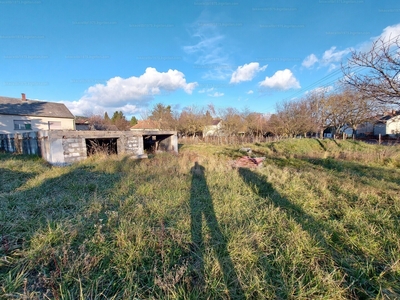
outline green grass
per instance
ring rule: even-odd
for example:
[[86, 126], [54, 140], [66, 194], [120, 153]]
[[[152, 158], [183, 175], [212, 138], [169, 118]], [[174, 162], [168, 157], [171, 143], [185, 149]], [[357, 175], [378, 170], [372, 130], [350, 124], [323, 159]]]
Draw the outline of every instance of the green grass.
[[150, 159], [138, 160], [113, 156], [97, 156], [67, 167], [52, 167], [39, 158], [0, 153], [0, 299], [255, 299], [400, 299], [400, 148], [365, 144], [360, 142], [305, 139], [292, 140], [243, 146], [253, 148], [253, 156], [266, 156], [263, 166], [256, 170], [231, 168], [228, 162], [242, 155], [238, 147], [205, 145], [181, 145], [179, 155], [161, 154]]

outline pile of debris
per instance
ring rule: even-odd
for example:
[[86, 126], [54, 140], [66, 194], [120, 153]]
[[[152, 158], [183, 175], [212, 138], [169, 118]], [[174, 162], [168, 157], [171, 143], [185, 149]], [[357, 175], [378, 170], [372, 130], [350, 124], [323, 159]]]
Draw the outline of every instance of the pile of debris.
[[265, 157], [260, 157], [254, 158], [247, 156], [243, 156], [232, 162], [232, 167], [237, 168], [256, 168], [260, 167], [265, 159]]

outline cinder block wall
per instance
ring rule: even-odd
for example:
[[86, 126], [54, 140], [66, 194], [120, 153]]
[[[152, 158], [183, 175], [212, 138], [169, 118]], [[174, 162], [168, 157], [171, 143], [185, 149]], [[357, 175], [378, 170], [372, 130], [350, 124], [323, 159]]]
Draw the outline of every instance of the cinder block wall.
[[71, 163], [82, 160], [87, 158], [87, 152], [85, 138], [79, 137], [72, 137], [68, 138], [62, 138], [62, 145], [63, 149], [64, 161], [66, 163]]
[[9, 152], [14, 152], [26, 154], [40, 154], [45, 160], [54, 165], [64, 165], [79, 161], [87, 158], [87, 151], [86, 139], [115, 139], [117, 143], [117, 153], [123, 155], [129, 155], [135, 158], [143, 158], [148, 157], [144, 151], [144, 146], [143, 135], [155, 135], [161, 144], [160, 151], [171, 151], [178, 152], [177, 133], [168, 131], [134, 131], [91, 131], [52, 130], [48, 131], [43, 131], [12, 135], [0, 135], [0, 149]]

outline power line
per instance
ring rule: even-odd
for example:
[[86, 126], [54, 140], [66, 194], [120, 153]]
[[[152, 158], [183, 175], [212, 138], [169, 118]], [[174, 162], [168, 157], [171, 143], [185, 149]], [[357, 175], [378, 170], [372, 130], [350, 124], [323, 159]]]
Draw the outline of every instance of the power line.
[[[313, 83], [305, 87], [294, 93], [290, 96], [286, 98], [282, 99], [285, 101], [290, 100], [297, 96], [306, 92], [311, 89], [315, 88], [316, 87], [320, 87], [320, 83], [321, 83], [333, 77], [335, 77], [341, 73], [341, 69], [339, 69], [325, 76]], [[391, 37], [386, 41], [382, 41], [382, 47], [389, 45], [392, 41], [397, 39], [400, 37], [400, 33], [399, 35], [397, 35], [392, 38]], [[368, 69], [367, 68], [366, 66], [358, 66], [353, 68], [353, 73], [358, 73], [364, 69]], [[322, 88], [326, 88], [333, 84], [333, 83], [337, 82], [337, 79], [330, 81], [321, 86]], [[395, 50], [389, 51], [390, 55], [398, 49], [393, 49]], [[349, 67], [348, 61], [345, 67]], [[337, 87], [334, 87], [333, 91], [337, 90]], [[375, 43], [380, 40], [377, 40], [373, 43]]]

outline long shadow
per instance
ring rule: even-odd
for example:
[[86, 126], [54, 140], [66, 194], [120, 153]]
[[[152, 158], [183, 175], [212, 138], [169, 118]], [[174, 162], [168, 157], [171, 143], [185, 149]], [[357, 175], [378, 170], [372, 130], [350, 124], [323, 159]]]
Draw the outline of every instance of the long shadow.
[[15, 190], [24, 184], [28, 179], [32, 178], [37, 175], [37, 173], [31, 172], [24, 172], [11, 170], [7, 168], [4, 168], [0, 167], [0, 194], [4, 193], [8, 193], [14, 190]]
[[[349, 244], [343, 236], [333, 228], [326, 223], [316, 220], [308, 214], [300, 207], [279, 194], [268, 181], [266, 177], [262, 175], [245, 168], [239, 168], [238, 171], [244, 182], [250, 186], [256, 194], [263, 198], [268, 197], [275, 206], [281, 209], [286, 213], [288, 217], [296, 221], [304, 230], [308, 232], [313, 239], [331, 256], [337, 266], [346, 274], [345, 279], [346, 288], [352, 293], [352, 297], [359, 299], [375, 298], [379, 292], [379, 286], [374, 279], [377, 279], [370, 276], [357, 267], [357, 265], [364, 265], [371, 264], [377, 271], [382, 270], [385, 264], [377, 260], [370, 261], [362, 251], [355, 249], [353, 245]], [[324, 233], [326, 232], [331, 236], [331, 240], [326, 240]]]
[[216, 217], [211, 196], [207, 184], [204, 172], [205, 168], [197, 163], [191, 168], [192, 177], [190, 201], [191, 215], [191, 229], [193, 261], [192, 264], [193, 271], [192, 280], [192, 284], [196, 286], [200, 291], [204, 291], [205, 285], [204, 262], [205, 245], [203, 237], [202, 225], [203, 216], [210, 231], [211, 237], [210, 243], [216, 255], [223, 274], [224, 281], [229, 291], [230, 299], [245, 299], [244, 293], [233, 263], [227, 248], [227, 242], [221, 230]]
[[315, 139], [319, 144], [321, 148], [325, 151], [327, 151], [326, 146], [325, 148], [325, 144], [324, 146], [323, 144], [319, 139]]
[[381, 167], [373, 167], [362, 164], [356, 162], [331, 159], [301, 159], [315, 166], [321, 166], [326, 169], [340, 173], [345, 172], [358, 176], [358, 177], [368, 179], [373, 178], [377, 180], [383, 180], [394, 183], [398, 185], [400, 184], [400, 175], [396, 169], [394, 169], [390, 172], [388, 172], [387, 168]]
[[343, 178], [344, 173], [346, 176], [350, 175], [358, 177], [362, 183], [370, 184], [370, 179], [374, 179], [379, 181], [383, 180], [386, 182], [400, 185], [400, 175], [399, 170], [393, 168], [389, 172], [387, 167], [375, 166], [368, 166], [364, 164], [356, 162], [329, 158], [318, 158], [300, 157], [289, 159], [270, 157], [269, 161], [280, 167], [292, 167], [298, 170], [303, 170], [306, 168], [307, 170], [323, 168], [329, 171], [334, 171], [330, 173], [339, 178]]

